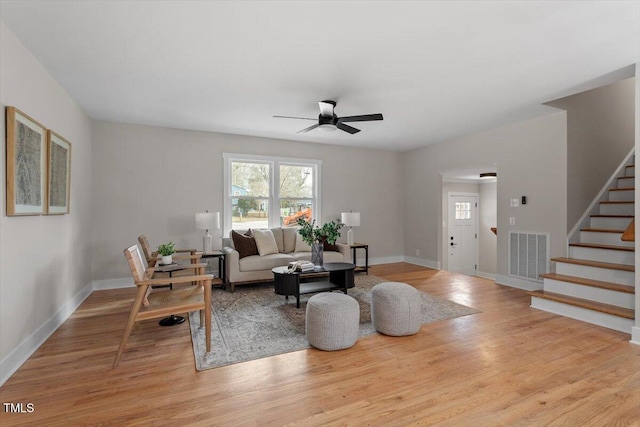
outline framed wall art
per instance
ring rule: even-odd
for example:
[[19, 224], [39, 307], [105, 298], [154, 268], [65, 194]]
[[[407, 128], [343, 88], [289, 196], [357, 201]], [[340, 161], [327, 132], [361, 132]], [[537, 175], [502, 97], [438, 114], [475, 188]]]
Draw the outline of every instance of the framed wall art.
[[7, 134], [6, 149], [6, 216], [31, 215], [38, 215], [46, 213], [47, 208], [46, 191], [47, 175], [46, 171], [47, 159], [46, 128], [14, 107], [6, 107], [6, 130]]
[[48, 165], [48, 214], [64, 214], [69, 213], [70, 189], [70, 185], [71, 147], [71, 143], [53, 131], [47, 129]]

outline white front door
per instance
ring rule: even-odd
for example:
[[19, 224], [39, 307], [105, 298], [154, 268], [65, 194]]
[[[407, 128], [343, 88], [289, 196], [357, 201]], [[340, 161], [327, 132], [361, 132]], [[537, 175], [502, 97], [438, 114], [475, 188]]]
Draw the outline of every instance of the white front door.
[[448, 257], [448, 270], [454, 272], [467, 275], [475, 275], [477, 268], [477, 235], [478, 231], [477, 210], [477, 205], [478, 195], [463, 195], [449, 194], [449, 213], [447, 241]]

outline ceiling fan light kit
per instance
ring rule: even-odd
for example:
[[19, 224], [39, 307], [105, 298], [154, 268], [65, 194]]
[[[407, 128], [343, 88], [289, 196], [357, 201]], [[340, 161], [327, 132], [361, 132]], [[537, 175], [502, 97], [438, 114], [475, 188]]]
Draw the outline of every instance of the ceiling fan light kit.
[[[354, 134], [360, 132], [360, 130], [344, 123], [363, 121], [374, 121], [383, 120], [383, 115], [379, 113], [375, 114], [371, 114], [354, 116], [339, 117], [335, 114], [334, 110], [337, 104], [335, 101], [327, 100], [318, 102], [320, 112], [317, 123], [297, 132], [300, 133], [305, 133], [317, 128], [320, 128], [321, 130], [331, 132], [339, 129], [350, 134]], [[279, 116], [277, 115], [273, 117], [280, 118], [300, 119], [309, 120], [314, 120], [316, 119], [290, 116]]]

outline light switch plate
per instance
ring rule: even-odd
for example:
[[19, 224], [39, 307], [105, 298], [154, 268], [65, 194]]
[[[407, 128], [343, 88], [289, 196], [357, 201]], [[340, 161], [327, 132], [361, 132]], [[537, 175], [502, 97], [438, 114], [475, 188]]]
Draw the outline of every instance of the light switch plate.
[[515, 219], [516, 221], [516, 218], [514, 217], [510, 217], [509, 220], [510, 225], [515, 225], [516, 223]]
[[514, 198], [510, 199], [510, 206], [513, 207], [518, 207], [519, 205], [519, 199], [517, 198]]

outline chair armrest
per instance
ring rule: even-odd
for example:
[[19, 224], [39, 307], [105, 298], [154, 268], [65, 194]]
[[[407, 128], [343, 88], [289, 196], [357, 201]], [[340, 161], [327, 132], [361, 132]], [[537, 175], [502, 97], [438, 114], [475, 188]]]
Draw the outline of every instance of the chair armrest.
[[196, 252], [199, 252], [195, 249], [176, 249], [175, 252], [178, 253], [188, 252], [189, 253], [192, 255], [196, 254]]
[[139, 286], [147, 285], [151, 286], [175, 284], [182, 283], [204, 281], [209, 281], [213, 280], [214, 276], [210, 274], [206, 274], [202, 275], [178, 276], [173, 277], [159, 278], [154, 278], [144, 280], [134, 283]]

